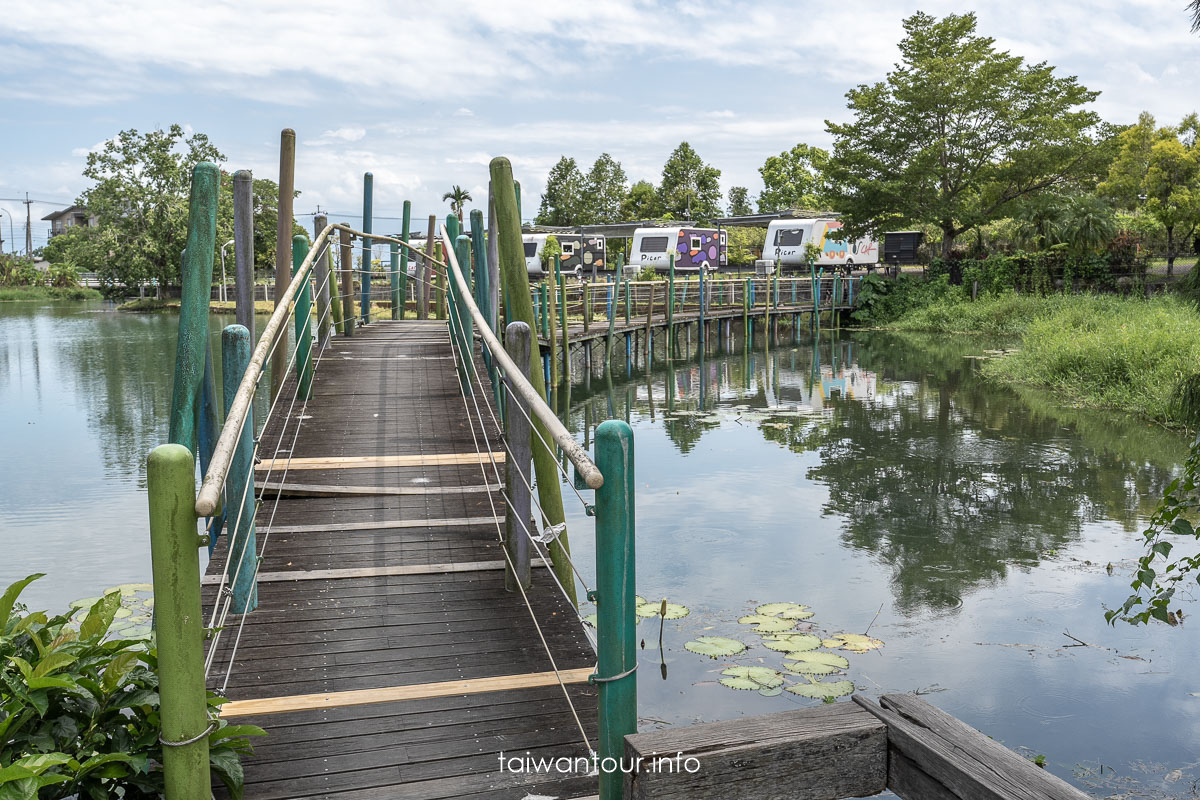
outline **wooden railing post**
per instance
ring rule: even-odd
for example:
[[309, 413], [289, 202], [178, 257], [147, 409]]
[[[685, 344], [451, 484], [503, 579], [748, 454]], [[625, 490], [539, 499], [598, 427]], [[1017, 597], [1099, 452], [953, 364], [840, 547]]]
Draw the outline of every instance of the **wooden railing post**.
[[[296, 348], [295, 370], [299, 384], [297, 398], [303, 402], [310, 399], [313, 371], [312, 352], [312, 330], [311, 271], [301, 284], [295, 300], [294, 313]], [[298, 272], [308, 254], [308, 245], [305, 236], [298, 235], [293, 238], [293, 269]]]
[[[328, 345], [331, 338], [332, 316], [331, 292], [333, 288], [331, 270], [330, 243], [328, 239], [322, 248], [315, 266], [316, 298], [316, 312], [318, 323], [318, 351], [322, 350]], [[314, 218], [314, 240], [327, 225], [327, 216], [317, 214]]]
[[342, 307], [342, 335], [348, 337], [353, 335], [355, 324], [353, 289], [354, 272], [350, 233], [342, 228], [339, 233], [341, 280], [342, 289], [341, 293]]
[[235, 279], [235, 311], [237, 324], [246, 327], [251, 341], [255, 341], [255, 277], [252, 174], [249, 170], [238, 170], [233, 177], [234, 233]]
[[[370, 322], [371, 301], [372, 251], [372, 241], [370, 237], [363, 237], [361, 248], [361, 265], [360, 310], [361, 324], [365, 326]], [[372, 233], [373, 211], [373, 174], [367, 171], [364, 175], [363, 184], [363, 233]]]
[[[285, 292], [291, 281], [294, 193], [294, 179], [296, 138], [294, 130], [286, 128], [281, 133], [279, 177], [278, 184], [276, 245], [276, 267], [274, 285], [275, 308], [279, 307], [279, 300]], [[287, 361], [286, 347], [278, 346], [274, 350], [271, 360], [271, 399], [276, 398], [285, 376]], [[280, 335], [286, 336], [286, 330], [280, 329]]]
[[[257, 607], [256, 574], [257, 551], [255, 529], [256, 497], [253, 485], [253, 450], [254, 430], [253, 407], [246, 416], [226, 478], [224, 507], [229, 533], [229, 573], [233, 582], [233, 607], [236, 613], [246, 613]], [[251, 342], [249, 333], [243, 325], [229, 325], [222, 331], [222, 361], [224, 410], [228, 419], [236, 394], [251, 358]]]
[[195, 509], [195, 466], [191, 450], [179, 444], [164, 444], [154, 449], [147, 460], [147, 474], [152, 570], [154, 584], [161, 737], [163, 744], [164, 796], [169, 800], [208, 800], [211, 796], [209, 762], [207, 701], [204, 680], [200, 591], [199, 548], [207, 545], [207, 538], [198, 535]]
[[391, 312], [390, 316], [393, 321], [401, 318], [399, 312], [399, 266], [400, 248], [398, 242], [391, 242], [389, 250], [389, 291]]
[[[505, 465], [507, 506], [505, 546], [508, 556], [505, 571], [505, 585], [508, 592], [516, 591], [517, 587], [528, 588], [531, 584], [530, 555], [530, 541], [523, 528], [531, 523], [531, 434], [528, 403], [518, 393], [511, 376], [505, 375], [505, 381], [508, 386], [508, 412], [505, 417], [505, 438], [510, 453]], [[530, 373], [531, 331], [525, 322], [515, 321], [507, 324], [504, 342], [506, 351], [525, 376]]]
[[[418, 264], [417, 259], [413, 259], [411, 251], [408, 247], [403, 247], [401, 266], [399, 277], [399, 316], [395, 319], [403, 319], [407, 303], [407, 282], [408, 274], [407, 265], [409, 260], [413, 260], [414, 264]], [[401, 239], [406, 245], [410, 242], [411, 228], [411, 201], [406, 200], [403, 202]]]
[[[464, 393], [469, 397], [473, 392], [470, 363], [473, 358], [474, 328], [471, 316], [465, 301], [457, 287], [455, 281], [450, 280], [447, 273], [447, 287], [453, 302], [451, 307], [453, 323], [460, 341], [460, 350], [463, 360], [463, 371], [460, 377]], [[460, 234], [454, 242], [454, 253], [460, 267], [465, 270], [470, 266], [470, 237]]]
[[637, 697], [635, 613], [635, 465], [633, 432], [623, 420], [607, 420], [596, 429], [595, 446], [596, 464], [605, 481], [596, 491], [596, 588], [590, 597], [597, 607], [597, 670], [592, 680], [599, 685], [599, 800], [622, 800], [624, 776], [618, 765], [624, 750], [624, 736], [637, 732]]

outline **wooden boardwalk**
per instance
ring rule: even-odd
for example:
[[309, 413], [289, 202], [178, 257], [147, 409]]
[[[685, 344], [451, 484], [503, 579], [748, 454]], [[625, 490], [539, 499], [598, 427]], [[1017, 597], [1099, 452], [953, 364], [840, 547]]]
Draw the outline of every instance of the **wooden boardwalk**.
[[[246, 616], [228, 683], [231, 722], [257, 723], [268, 731], [245, 764], [247, 798], [524, 798], [527, 794], [572, 797], [595, 793], [595, 778], [500, 771], [499, 754], [586, 757], [587, 749], [520, 593], [506, 593], [496, 518], [505, 512], [492, 464], [479, 451], [503, 453], [500, 436], [484, 408], [485, 430], [472, 429], [460, 392], [446, 322], [377, 322], [331, 342], [316, 368], [312, 400], [304, 411], [281, 408], [262, 436], [261, 457], [277, 461], [259, 463], [258, 480], [267, 483], [256, 521], [258, 544], [266, 550], [260, 570], [259, 608]], [[590, 740], [595, 744], [596, 690], [584, 682], [596, 659], [577, 618], [546, 569], [535, 566], [528, 596], [560, 670], [575, 681], [567, 687]], [[208, 685], [217, 689], [225, 680], [240, 618], [231, 614], [217, 647]], [[211, 610], [223, 561], [220, 546], [204, 581], [204, 607]], [[284, 385], [281, 406], [292, 396], [294, 380]], [[480, 406], [490, 389], [477, 388]]]

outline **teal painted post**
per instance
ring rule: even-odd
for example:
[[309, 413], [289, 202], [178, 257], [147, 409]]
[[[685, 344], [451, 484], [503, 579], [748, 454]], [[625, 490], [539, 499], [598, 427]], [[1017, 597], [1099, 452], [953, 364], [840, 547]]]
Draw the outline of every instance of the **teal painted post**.
[[476, 209], [470, 212], [470, 231], [471, 247], [474, 260], [474, 282], [473, 287], [476, 304], [485, 318], [490, 320], [489, 305], [490, 294], [489, 287], [489, 267], [483, 215], [482, 210]]
[[401, 311], [399, 289], [399, 244], [395, 242], [390, 242], [390, 260], [389, 267], [390, 289], [391, 320], [397, 320], [401, 318], [400, 311]]
[[631, 299], [629, 289], [629, 282], [628, 278], [623, 278], [624, 287], [625, 309], [625, 313], [624, 315], [626, 324], [630, 324], [631, 320]]
[[705, 276], [706, 268], [701, 266], [699, 276], [699, 317], [698, 338], [701, 354], [704, 350], [705, 336], [705, 304], [706, 300], [705, 285]]
[[675, 306], [675, 254], [673, 251], [669, 257], [669, 275], [668, 300], [666, 309], [667, 317], [668, 329], [673, 332], [673, 317]]
[[[370, 237], [363, 237], [361, 261], [361, 280], [360, 303], [361, 324], [366, 325], [370, 322], [371, 281], [372, 267], [372, 241]], [[363, 192], [363, 233], [372, 233], [373, 207], [373, 174], [367, 171], [364, 175]]]
[[[403, 319], [407, 301], [407, 264], [411, 257], [411, 252], [408, 247], [404, 247], [403, 260], [399, 279], [400, 311], [398, 319]], [[410, 241], [411, 219], [411, 201], [405, 200], [403, 204], [401, 240], [407, 245]], [[412, 259], [415, 265], [419, 263], [416, 259]]]
[[[200, 475], [206, 475], [221, 429], [216, 389], [213, 356], [211, 342], [206, 334], [205, 349], [205, 358], [201, 398], [196, 426], [197, 430], [198, 454], [200, 465]], [[213, 518], [210, 528], [209, 553], [213, 552], [224, 525], [225, 515], [223, 511]]]
[[207, 730], [209, 725], [203, 667], [203, 637], [200, 596], [199, 549], [207, 539], [198, 535], [195, 511], [195, 466], [191, 450], [179, 444], [164, 444], [152, 450], [146, 463], [157, 648], [158, 691], [160, 702], [160, 736], [166, 743], [187, 742], [191, 743], [163, 747], [164, 796], [170, 800], [209, 800], [211, 795]]
[[[255, 530], [256, 497], [251, 483], [253, 479], [253, 448], [254, 432], [253, 411], [252, 407], [247, 413], [229, 468], [225, 485], [225, 513], [229, 526], [229, 558], [231, 564], [239, 564], [233, 570], [233, 608], [236, 613], [246, 613], [257, 608], [256, 573], [257, 550]], [[251, 351], [250, 333], [244, 326], [234, 324], [223, 329], [221, 342], [222, 346], [223, 399], [226, 416], [232, 406], [236, 393], [250, 361]]]
[[[450, 280], [450, 285], [454, 288], [453, 297], [463, 355], [468, 361], [473, 358], [473, 321], [465, 300], [458, 289], [456, 281]], [[470, 260], [470, 237], [459, 234], [455, 240], [455, 254], [461, 270], [469, 270]], [[464, 373], [462, 377], [464, 381], [464, 391], [468, 396], [472, 394], [471, 370], [464, 364]]]
[[219, 169], [212, 162], [201, 162], [193, 168], [189, 202], [188, 228], [182, 279], [182, 294], [169, 429], [169, 442], [184, 445], [191, 453], [196, 447], [196, 425], [202, 394], [208, 337], [208, 321], [216, 229], [217, 191], [219, 184]]
[[596, 588], [591, 598], [597, 606], [598, 660], [594, 681], [599, 684], [599, 800], [622, 800], [623, 776], [618, 763], [624, 753], [624, 737], [637, 731], [637, 697], [635, 612], [635, 502], [634, 442], [631, 427], [622, 420], [606, 420], [596, 430], [595, 445], [596, 465], [604, 476], [604, 483], [596, 491]]
[[[310, 271], [304, 278], [299, 291], [296, 296], [294, 311], [294, 321], [296, 345], [296, 357], [295, 368], [299, 384], [297, 397], [303, 402], [311, 398], [311, 387], [313, 372], [311, 349], [312, 335], [311, 312], [312, 308]], [[293, 239], [292, 249], [293, 255], [293, 276], [298, 276], [302, 265], [309, 251], [306, 237], [297, 235]]]

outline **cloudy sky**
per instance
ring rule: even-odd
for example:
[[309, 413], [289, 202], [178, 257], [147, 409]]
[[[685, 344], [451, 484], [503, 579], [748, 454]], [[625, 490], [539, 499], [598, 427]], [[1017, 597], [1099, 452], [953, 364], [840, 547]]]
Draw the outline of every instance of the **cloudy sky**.
[[[854, 84], [880, 80], [896, 59], [902, 19], [919, 9], [938, 16], [975, 8], [980, 30], [1020, 56], [1047, 61], [1101, 93], [1095, 108], [1110, 122], [1131, 121], [1145, 108], [1167, 124], [1197, 108], [1200, 38], [1190, 33], [1183, 0], [1009, 0], [966, 3], [845, 0], [838, 2], [687, 0], [672, 3], [647, 0], [460, 0], [456, 3], [272, 0], [234, 2], [7, 0], [0, 20], [0, 195], [69, 204], [86, 185], [80, 174], [87, 151], [125, 127], [145, 130], [177, 123], [208, 134], [228, 158], [227, 167], [276, 178], [280, 129], [297, 130], [297, 214], [320, 207], [335, 213], [360, 213], [362, 172], [374, 172], [376, 217], [398, 216], [401, 201], [411, 198], [416, 216], [449, 210], [440, 195], [455, 183], [485, 197], [488, 162], [493, 155], [509, 155], [526, 192], [524, 215], [532, 216], [549, 167], [563, 154], [575, 157], [584, 169], [604, 150], [622, 162], [631, 179], [657, 180], [668, 153], [683, 139], [722, 172], [722, 186], [747, 185], [754, 196], [761, 187], [757, 170], [765, 158], [801, 141], [828, 147], [823, 120], [846, 118], [844, 94]], [[45, 241], [46, 225], [36, 220], [58, 206], [34, 204], [34, 247]], [[0, 207], [23, 223], [24, 205], [0, 199]]]

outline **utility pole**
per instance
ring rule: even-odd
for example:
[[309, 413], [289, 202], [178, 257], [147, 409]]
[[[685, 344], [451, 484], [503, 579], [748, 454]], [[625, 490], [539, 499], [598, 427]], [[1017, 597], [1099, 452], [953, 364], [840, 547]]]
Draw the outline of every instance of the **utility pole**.
[[28, 192], [26, 192], [26, 198], [24, 202], [27, 208], [26, 240], [25, 249], [26, 257], [31, 256], [32, 250], [31, 209], [31, 205], [32, 201], [29, 199]]

